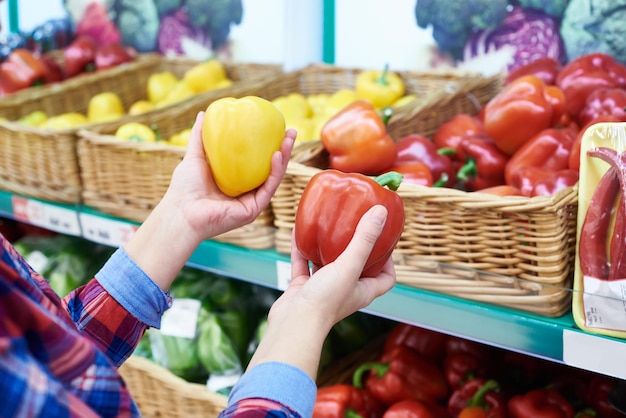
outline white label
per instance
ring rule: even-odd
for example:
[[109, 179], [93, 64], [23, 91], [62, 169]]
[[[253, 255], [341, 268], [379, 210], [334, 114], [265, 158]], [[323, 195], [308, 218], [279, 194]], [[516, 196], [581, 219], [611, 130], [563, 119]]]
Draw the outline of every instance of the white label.
[[278, 260], [276, 261], [277, 281], [277, 288], [284, 291], [289, 285], [291, 281], [291, 263]]
[[127, 222], [110, 219], [90, 214], [80, 213], [80, 222], [82, 226], [83, 237], [94, 242], [114, 247], [118, 247], [124, 245], [134, 234], [138, 227]]
[[68, 235], [80, 236], [81, 231], [77, 211], [37, 201], [16, 196], [13, 196], [12, 200], [13, 212], [14, 216], [18, 220], [53, 231]]
[[33, 251], [25, 258], [28, 263], [34, 270], [38, 272], [42, 272], [48, 264], [48, 258], [40, 251], [36, 250]]
[[626, 379], [626, 363], [623, 358], [626, 358], [626, 343], [619, 341], [579, 331], [563, 330], [563, 360], [565, 364], [575, 367], [623, 379]]
[[219, 375], [211, 374], [208, 379], [206, 385], [211, 392], [217, 392], [224, 389], [228, 389], [233, 387], [237, 382], [241, 376], [240, 372], [228, 375]]
[[584, 287], [583, 300], [585, 315], [585, 323], [586, 327], [608, 329], [619, 331], [626, 331], [626, 279], [609, 281], [584, 276]]
[[188, 299], [182, 298], [180, 299], [174, 299], [171, 308], [166, 311], [163, 316], [161, 322], [161, 333], [165, 335], [191, 339], [195, 338], [198, 318], [201, 305], [200, 301], [196, 299]]

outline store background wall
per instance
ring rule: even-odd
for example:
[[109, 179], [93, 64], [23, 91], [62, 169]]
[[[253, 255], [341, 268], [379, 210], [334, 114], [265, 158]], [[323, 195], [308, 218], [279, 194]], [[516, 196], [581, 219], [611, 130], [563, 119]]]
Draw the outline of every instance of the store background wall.
[[[296, 0], [241, 0], [243, 11], [240, 23], [232, 22], [230, 25], [227, 42], [213, 51], [204, 49], [197, 43], [188, 48], [184, 54], [198, 58], [207, 58], [213, 54], [239, 62], [250, 62], [283, 64], [287, 71], [315, 62], [322, 62], [323, 28], [323, 0], [308, 0], [304, 2]], [[133, 46], [142, 52], [158, 49], [158, 30], [162, 29], [166, 17], [172, 22], [171, 18], [185, 2], [178, 0], [165, 1], [153, 0], [144, 0], [132, 3], [118, 2], [117, 9], [112, 6], [114, 2], [106, 0], [49, 0], [41, 7], [41, 0], [18, 0], [18, 27], [22, 33], [29, 34], [36, 28], [51, 19], [61, 19], [71, 15], [75, 23], [85, 18], [85, 11], [91, 3], [99, 3], [106, 7], [109, 15], [115, 21], [116, 11], [118, 16], [139, 16], [145, 27], [154, 26], [155, 30], [145, 29], [143, 36], [136, 36]], [[0, 21], [2, 25], [2, 33], [6, 35], [9, 31], [8, 10], [9, 1], [2, 1], [0, 5]], [[89, 19], [102, 25], [102, 16], [95, 14]], [[152, 16], [159, 12], [160, 22], [153, 25]], [[129, 29], [119, 29], [125, 37]], [[174, 30], [180, 30], [181, 26], [176, 26]]]
[[[3, 34], [8, 30], [8, 4], [14, 4], [18, 12], [20, 29], [25, 35], [47, 20], [63, 18], [69, 9], [75, 22], [79, 22], [91, 3], [103, 4], [102, 13], [92, 13], [88, 19], [91, 28], [101, 25], [106, 28], [110, 19], [113, 27], [119, 27], [125, 42], [144, 52], [151, 50], [180, 53], [198, 58], [212, 55], [241, 62], [282, 63], [288, 71], [315, 62], [327, 62], [349, 67], [380, 68], [386, 63], [396, 70], [424, 70], [437, 67], [451, 67], [481, 72], [487, 75], [509, 70], [540, 57], [552, 57], [564, 63], [576, 57], [592, 52], [605, 52], [622, 62], [626, 61], [626, 0], [395, 0], [391, 3], [383, 0], [223, 0], [216, 2], [197, 0], [49, 0], [43, 8], [40, 0], [0, 0], [0, 18]], [[206, 31], [210, 32], [213, 45], [206, 49]], [[178, 43], [181, 31], [188, 33], [187, 42]], [[237, 9], [242, 9], [241, 19], [236, 18]], [[167, 36], [159, 35], [167, 27]], [[211, 27], [218, 19], [218, 28]], [[125, 19], [133, 24], [122, 24]]]

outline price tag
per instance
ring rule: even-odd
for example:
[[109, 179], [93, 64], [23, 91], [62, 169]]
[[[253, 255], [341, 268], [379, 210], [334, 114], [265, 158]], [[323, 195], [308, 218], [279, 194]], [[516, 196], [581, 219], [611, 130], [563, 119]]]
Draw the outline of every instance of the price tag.
[[161, 321], [161, 327], [160, 331], [164, 335], [191, 339], [195, 338], [198, 318], [201, 305], [201, 301], [194, 299], [190, 299], [182, 298], [180, 299], [173, 299], [172, 306], [163, 315]]
[[24, 222], [53, 231], [69, 235], [79, 236], [81, 232], [80, 225], [77, 212], [73, 209], [69, 209], [38, 201], [17, 196], [13, 196], [12, 200], [13, 214], [17, 220]]
[[288, 287], [291, 280], [291, 264], [288, 262], [278, 260], [276, 261], [277, 281], [277, 288], [280, 290], [284, 290]]
[[623, 379], [626, 379], [626, 362], [623, 361], [626, 356], [626, 342], [611, 339], [596, 335], [582, 332], [563, 330], [563, 359], [564, 363], [574, 367], [580, 368]]
[[79, 213], [84, 238], [102, 244], [114, 247], [118, 247], [124, 245], [132, 236], [138, 227], [132, 224], [122, 221], [104, 218], [99, 216], [83, 213]]

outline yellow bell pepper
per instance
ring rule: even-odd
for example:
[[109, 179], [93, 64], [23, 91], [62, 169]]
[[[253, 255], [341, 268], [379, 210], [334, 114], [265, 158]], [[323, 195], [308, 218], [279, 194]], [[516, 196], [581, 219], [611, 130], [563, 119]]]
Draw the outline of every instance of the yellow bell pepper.
[[179, 81], [177, 77], [170, 71], [164, 71], [162, 72], [154, 73], [149, 76], [147, 82], [147, 92], [148, 100], [155, 103], [164, 99], [177, 84]]
[[136, 122], [129, 122], [122, 125], [116, 130], [115, 135], [116, 137], [126, 141], [137, 142], [157, 142], [157, 135], [154, 129], [142, 123]]
[[317, 115], [323, 112], [323, 111], [327, 105], [330, 95], [325, 93], [320, 93], [316, 94], [312, 94], [307, 96], [307, 100], [312, 111], [313, 115]]
[[287, 95], [278, 97], [271, 102], [283, 113], [285, 119], [309, 118], [312, 114], [312, 110], [306, 98], [301, 93], [290, 93]]
[[227, 79], [227, 75], [223, 65], [218, 59], [212, 59], [198, 64], [186, 71], [183, 77], [184, 82], [188, 85], [190, 89], [196, 93], [200, 93], [217, 88], [220, 83]]
[[77, 128], [79, 126], [89, 123], [89, 121], [85, 115], [81, 113], [75, 112], [69, 112], [59, 115], [50, 117], [43, 123], [38, 127], [45, 129], [60, 130]]
[[405, 94], [405, 85], [403, 79], [395, 73], [389, 71], [387, 64], [383, 71], [375, 70], [366, 70], [362, 71], [357, 75], [356, 82], [356, 90], [358, 97], [369, 101], [377, 108], [381, 108], [390, 106], [397, 100]]
[[145, 113], [154, 109], [156, 104], [148, 100], [138, 100], [131, 105], [128, 112], [129, 115], [137, 115]]
[[168, 141], [171, 145], [186, 147], [191, 134], [191, 128], [187, 128], [171, 136]]
[[123, 103], [118, 95], [112, 92], [103, 92], [95, 95], [91, 98], [88, 104], [87, 117], [90, 123], [96, 123], [114, 120], [119, 118], [125, 114]]
[[190, 98], [196, 94], [185, 82], [179, 81], [165, 97], [156, 104], [156, 108], [161, 107]]
[[331, 94], [322, 113], [324, 115], [329, 117], [339, 112], [343, 108], [357, 100], [358, 98], [356, 91], [351, 89], [343, 88]]
[[286, 127], [284, 118], [280, 110], [269, 101], [255, 96], [247, 96], [239, 99], [229, 97], [216, 100], [207, 107], [202, 126], [202, 138], [207, 159], [217, 185], [224, 194], [233, 197], [255, 189], [265, 182], [271, 172], [271, 157], [276, 151], [280, 150]]
[[229, 87], [232, 85], [233, 85], [234, 81], [230, 79], [224, 79], [216, 84], [215, 89], [219, 89]]
[[413, 94], [408, 94], [410, 95], [405, 95], [403, 96], [392, 104], [393, 107], [399, 107], [407, 104], [417, 99], [417, 95]]
[[319, 137], [315, 138], [314, 136], [315, 120], [312, 118], [295, 118], [297, 119], [286, 120], [286, 129], [295, 129], [297, 132], [296, 142], [303, 142], [312, 140], [319, 139]]
[[29, 126], [34, 126], [36, 127], [42, 125], [48, 118], [47, 114], [41, 110], [37, 110], [25, 115], [18, 119], [18, 122], [22, 123]]

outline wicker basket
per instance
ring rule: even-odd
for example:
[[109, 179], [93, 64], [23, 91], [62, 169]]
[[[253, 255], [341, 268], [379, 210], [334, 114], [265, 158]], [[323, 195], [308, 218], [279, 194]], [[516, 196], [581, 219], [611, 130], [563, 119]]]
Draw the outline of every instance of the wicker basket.
[[[394, 113], [389, 121], [391, 125], [406, 118], [412, 118], [413, 112], [427, 102], [445, 97], [447, 92], [456, 91], [468, 82], [473, 82], [473, 88], [466, 88], [473, 94], [467, 95], [465, 99], [478, 106], [484, 102], [484, 97], [491, 97], [495, 91], [501, 89], [501, 80], [494, 78], [495, 84], [484, 83], [483, 78], [474, 73], [447, 71], [417, 72], [410, 71], [397, 71], [405, 85], [405, 94], [412, 94], [418, 96], [415, 100], [394, 109]], [[300, 93], [305, 96], [324, 93], [331, 94], [341, 89], [354, 89], [356, 84], [356, 77], [364, 70], [360, 68], [349, 68], [323, 64], [312, 64], [299, 70], [281, 74], [260, 88], [258, 92], [260, 96], [271, 100], [292, 93]]]
[[[570, 309], [576, 233], [577, 187], [569, 188], [549, 197], [502, 197], [488, 194], [467, 192], [448, 188], [433, 188], [404, 183], [398, 191], [404, 200], [406, 219], [405, 228], [394, 253], [398, 282], [415, 287], [439, 292], [477, 301], [497, 304], [551, 317], [560, 316]], [[329, 166], [327, 154], [319, 140], [299, 144], [294, 151], [285, 176], [272, 202], [276, 230], [276, 249], [282, 253], [289, 253], [297, 205], [304, 189], [312, 176]], [[454, 94], [448, 100], [430, 103], [415, 111], [413, 119], [405, 119], [405, 124], [398, 123], [389, 129], [395, 139], [407, 133], [425, 133], [430, 136], [434, 131], [419, 128], [420, 121], [425, 121], [428, 126], [435, 124], [428, 116], [438, 120], [437, 126], [449, 118], [447, 111], [453, 101]], [[414, 130], [406, 128], [410, 121]], [[464, 111], [474, 113], [469, 107]]]
[[[78, 128], [54, 131], [31, 127], [14, 121], [35, 110], [41, 110], [50, 116], [70, 112], [86, 113], [89, 100], [93, 95], [105, 91], [112, 91], [119, 95], [126, 109], [134, 102], [146, 97], [146, 81], [149, 75], [158, 71], [170, 70], [178, 76], [197, 62], [186, 58], [165, 58], [159, 55], [147, 54], [132, 62], [101, 72], [77, 76], [60, 83], [24, 90], [2, 98], [0, 102], [0, 117], [8, 119], [0, 123], [0, 189], [53, 201], [75, 203], [80, 202], [81, 192], [81, 181], [76, 146]], [[236, 95], [269, 76], [282, 72], [280, 66], [267, 64], [244, 64], [224, 63], [227, 74], [235, 83], [229, 87], [204, 93], [188, 100], [208, 100], [212, 97]], [[88, 125], [83, 127], [116, 127], [137, 117], [128, 115], [114, 121]], [[181, 103], [169, 105], [150, 112], [155, 118], [177, 107]]]
[[[82, 199], [85, 205], [93, 207], [105, 213], [139, 222], [143, 222], [165, 193], [169, 185], [172, 172], [182, 159], [185, 152], [185, 148], [173, 146], [163, 142], [141, 143], [122, 141], [114, 136], [114, 127], [107, 126], [91, 129], [80, 130], [78, 134], [80, 138], [77, 145], [82, 181]], [[267, 207], [252, 223], [215, 237], [216, 240], [254, 249], [266, 249], [274, 246], [274, 231], [271, 207]], [[155, 114], [148, 114], [141, 116], [140, 121], [149, 125], [156, 124], [161, 134], [166, 138], [190, 126], [193, 122], [199, 110], [204, 110], [207, 105], [200, 102], [196, 104], [189, 103], [181, 108]]]
[[143, 417], [150, 418], [162, 417], [175, 418], [193, 418], [197, 417], [216, 418], [227, 405], [227, 397], [210, 391], [205, 385], [188, 382], [176, 376], [166, 369], [147, 359], [137, 356], [131, 356], [119, 369], [121, 375], [125, 381], [133, 398], [137, 404]]

